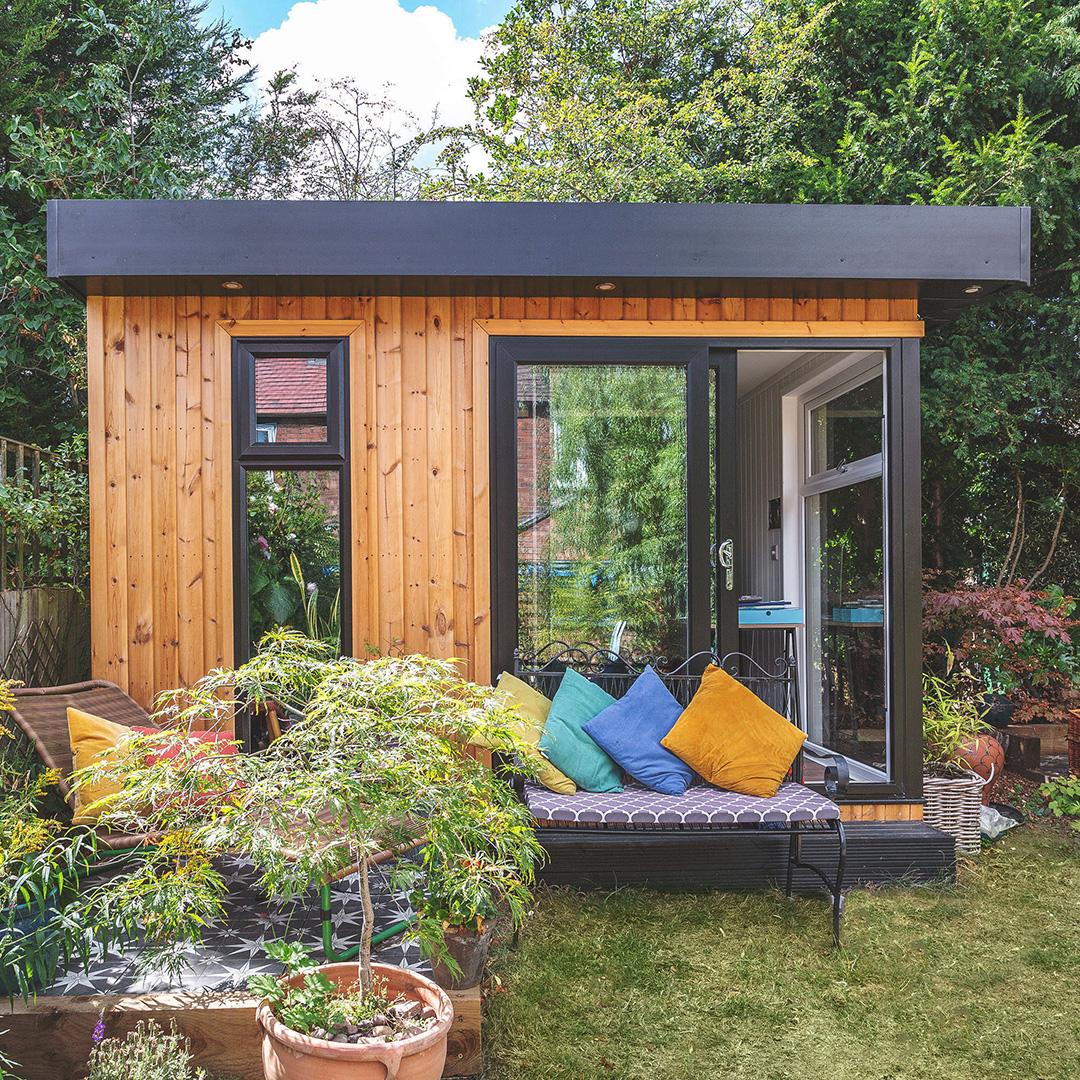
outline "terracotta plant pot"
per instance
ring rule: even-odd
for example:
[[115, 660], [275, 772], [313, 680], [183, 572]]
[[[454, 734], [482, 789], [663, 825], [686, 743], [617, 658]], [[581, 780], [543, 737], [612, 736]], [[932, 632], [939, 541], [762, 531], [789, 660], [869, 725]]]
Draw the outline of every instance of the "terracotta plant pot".
[[460, 927], [444, 931], [444, 949], [461, 969], [461, 975], [453, 976], [450, 969], [442, 962], [441, 954], [432, 957], [433, 979], [441, 987], [448, 990], [461, 990], [479, 986], [488, 954], [494, 926], [489, 923], [480, 934]]
[[[1005, 752], [1000, 742], [991, 735], [985, 733], [973, 737], [962, 743], [959, 751], [954, 758], [956, 764], [973, 772], [987, 782], [994, 777], [1000, 775], [1005, 763]], [[989, 804], [989, 784], [982, 789], [981, 801], [984, 806]]]
[[[262, 1060], [266, 1080], [439, 1080], [445, 1064], [448, 1034], [453, 1018], [453, 1006], [446, 993], [426, 977], [398, 967], [376, 963], [372, 965], [375, 977], [386, 984], [388, 996], [402, 995], [435, 1008], [437, 1024], [425, 1032], [393, 1043], [356, 1044], [331, 1042], [292, 1031], [273, 1015], [267, 1003], [259, 1003], [256, 1018], [262, 1030]], [[357, 963], [323, 965], [318, 970], [343, 990], [357, 981]], [[292, 986], [301, 983], [303, 976], [294, 976], [286, 982]]]

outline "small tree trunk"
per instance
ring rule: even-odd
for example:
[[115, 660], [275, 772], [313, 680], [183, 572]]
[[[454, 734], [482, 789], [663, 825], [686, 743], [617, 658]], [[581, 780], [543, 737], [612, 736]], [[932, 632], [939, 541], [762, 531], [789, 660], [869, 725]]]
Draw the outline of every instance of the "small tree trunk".
[[367, 856], [363, 855], [359, 865], [359, 874], [361, 897], [364, 920], [359, 952], [359, 978], [362, 996], [368, 995], [372, 987], [371, 942], [373, 931], [374, 912], [371, 900], [369, 876], [369, 866]]

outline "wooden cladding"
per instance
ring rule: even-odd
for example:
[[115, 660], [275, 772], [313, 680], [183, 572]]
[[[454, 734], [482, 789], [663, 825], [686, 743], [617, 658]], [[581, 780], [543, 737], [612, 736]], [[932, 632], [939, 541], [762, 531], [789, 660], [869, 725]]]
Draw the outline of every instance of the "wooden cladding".
[[193, 282], [148, 283], [109, 280], [88, 302], [93, 677], [113, 680], [147, 708], [158, 691], [191, 683], [213, 667], [232, 662], [231, 336], [349, 335], [353, 650], [361, 656], [365, 645], [463, 658], [469, 676], [489, 680], [488, 333], [777, 337], [921, 336], [914, 283], [729, 282], [699, 297], [691, 281], [651, 282], [644, 296], [575, 295], [565, 282], [428, 280], [424, 294], [381, 279], [370, 296], [308, 279], [258, 281], [255, 295], [203, 295]]

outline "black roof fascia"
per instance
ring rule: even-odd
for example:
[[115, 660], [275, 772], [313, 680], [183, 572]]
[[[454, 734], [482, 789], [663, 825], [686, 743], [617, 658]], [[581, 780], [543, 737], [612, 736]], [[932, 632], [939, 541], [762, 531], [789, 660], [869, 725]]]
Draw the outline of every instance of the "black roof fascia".
[[504, 277], [738, 278], [913, 280], [935, 284], [939, 292], [959, 293], [955, 283], [1027, 284], [1030, 277], [1029, 249], [1030, 215], [1027, 207], [988, 207], [606, 203], [548, 203], [55, 200], [48, 203], [48, 273], [78, 288], [90, 277], [395, 276]]

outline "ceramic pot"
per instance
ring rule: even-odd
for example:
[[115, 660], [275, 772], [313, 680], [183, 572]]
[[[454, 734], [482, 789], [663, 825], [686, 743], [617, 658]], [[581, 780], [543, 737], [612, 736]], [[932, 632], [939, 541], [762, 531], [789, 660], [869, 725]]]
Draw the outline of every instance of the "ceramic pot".
[[[1000, 774], [1005, 764], [1005, 752], [1000, 742], [991, 735], [983, 733], [964, 741], [954, 758], [956, 764], [973, 772], [987, 782], [992, 778]], [[983, 805], [989, 805], [989, 785], [982, 789], [981, 801]]]
[[[376, 963], [372, 965], [374, 976], [386, 985], [388, 997], [401, 995], [435, 1008], [437, 1024], [423, 1033], [392, 1043], [359, 1044], [335, 1043], [291, 1031], [274, 1016], [266, 1002], [259, 1003], [256, 1017], [262, 1032], [262, 1058], [265, 1080], [439, 1080], [445, 1064], [448, 1034], [453, 1018], [453, 1006], [446, 993], [426, 977], [398, 967]], [[325, 965], [317, 969], [344, 990], [356, 982], [358, 970], [356, 962]], [[291, 986], [302, 982], [303, 976], [295, 976], [285, 982]]]
[[493, 925], [489, 922], [480, 933], [460, 927], [445, 931], [443, 936], [445, 953], [449, 955], [461, 969], [461, 974], [455, 977], [441, 959], [442, 953], [432, 956], [433, 979], [442, 989], [453, 990], [467, 989], [479, 985], [486, 962], [493, 933]]

